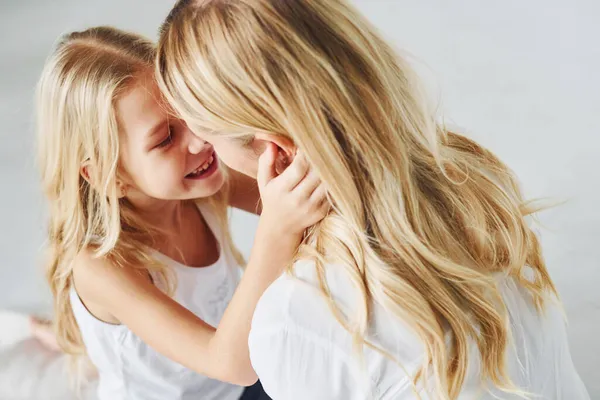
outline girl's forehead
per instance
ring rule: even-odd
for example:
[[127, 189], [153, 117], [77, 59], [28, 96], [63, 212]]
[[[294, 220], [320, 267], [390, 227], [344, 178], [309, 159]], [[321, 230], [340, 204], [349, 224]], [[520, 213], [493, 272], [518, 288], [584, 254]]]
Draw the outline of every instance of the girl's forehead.
[[151, 133], [157, 125], [162, 123], [171, 116], [170, 108], [161, 94], [155, 81], [147, 79], [142, 80], [138, 80], [116, 101], [116, 110], [121, 130], [129, 137], [133, 137], [141, 139]]

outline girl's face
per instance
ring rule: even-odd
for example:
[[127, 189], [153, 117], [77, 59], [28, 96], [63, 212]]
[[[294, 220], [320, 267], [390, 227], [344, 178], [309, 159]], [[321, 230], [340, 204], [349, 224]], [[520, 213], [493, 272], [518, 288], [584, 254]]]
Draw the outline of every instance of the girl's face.
[[213, 195], [220, 190], [224, 183], [224, 176], [212, 145], [192, 133], [183, 121], [173, 118], [161, 96], [155, 81], [149, 75], [139, 78], [132, 88], [116, 101], [120, 134], [121, 166], [125, 173], [125, 194], [131, 201], [148, 202], [154, 199], [167, 200], [181, 200], [206, 197]]

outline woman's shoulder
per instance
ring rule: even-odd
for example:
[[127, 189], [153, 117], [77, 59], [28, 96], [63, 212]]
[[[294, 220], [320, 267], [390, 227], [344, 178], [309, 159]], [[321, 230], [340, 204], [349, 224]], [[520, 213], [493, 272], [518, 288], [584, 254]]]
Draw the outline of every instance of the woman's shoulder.
[[[353, 371], [347, 349], [351, 347], [351, 338], [336, 321], [327, 304], [327, 299], [321, 292], [314, 263], [301, 261], [294, 266], [293, 274], [287, 273], [278, 278], [265, 292], [258, 303], [253, 319], [249, 340], [250, 357], [254, 368], [263, 383], [273, 397], [290, 398], [316, 398], [315, 394], [329, 398], [341, 398], [336, 396], [330, 396], [326, 391], [333, 385], [331, 371]], [[289, 381], [289, 376], [298, 377], [293, 381]], [[355, 373], [351, 372], [352, 378], [347, 380], [353, 380]], [[346, 347], [343, 342], [348, 342]]]
[[[325, 265], [323, 274], [330, 296], [326, 295], [320, 286], [316, 263], [309, 261], [301, 261], [294, 265], [293, 274], [287, 273], [278, 278], [265, 292], [258, 303], [252, 322], [252, 333], [254, 337], [287, 334], [291, 334], [315, 341], [330, 342], [335, 340], [335, 346], [344, 353], [352, 354], [354, 349], [352, 336], [341, 322], [352, 325], [358, 309], [364, 304], [364, 295], [350, 279], [350, 274], [345, 271], [343, 266], [333, 264]], [[371, 302], [369, 306], [370, 312], [370, 330], [378, 333], [373, 337], [368, 337], [373, 343], [397, 355], [404, 360], [411, 360], [420, 355], [421, 347], [418, 339], [407, 324], [380, 306]]]
[[277, 311], [286, 315], [293, 311], [291, 307], [298, 302], [302, 302], [315, 297], [320, 297], [319, 281], [316, 264], [311, 261], [302, 260], [295, 263], [292, 270], [284, 273], [269, 286], [260, 299], [257, 309], [268, 309], [270, 312]]
[[327, 265], [323, 267], [324, 277], [331, 296], [327, 296], [321, 288], [316, 262], [303, 260], [295, 263], [292, 272], [284, 274], [274, 281], [261, 297], [253, 317], [252, 328], [255, 334], [262, 331], [271, 332], [279, 329], [283, 329], [316, 338], [336, 336], [345, 337], [347, 333], [334, 314], [331, 307], [334, 303], [340, 310], [344, 318], [350, 315], [350, 310], [354, 309], [360, 298], [359, 294], [346, 275], [338, 265]]
[[[293, 274], [284, 274], [269, 287], [260, 300], [254, 315], [249, 340], [249, 347], [252, 364], [261, 380], [275, 397], [288, 398], [333, 398], [362, 399], [368, 397], [362, 390], [371, 386], [386, 386], [402, 377], [402, 370], [394, 367], [385, 355], [368, 347], [363, 348], [364, 359], [371, 374], [362, 375], [352, 335], [340, 321], [348, 322], [356, 313], [356, 303], [363, 300], [341, 265], [324, 265], [324, 277], [332, 298], [327, 297], [321, 289], [315, 262], [301, 261], [294, 266]], [[375, 336], [367, 337], [368, 341], [396, 357], [404, 365], [412, 366], [419, 354], [414, 354], [419, 347], [412, 348], [412, 342], [405, 341], [406, 331], [401, 323], [392, 323], [389, 318], [374, 317], [385, 323], [381, 330], [377, 321], [369, 329], [378, 331]], [[368, 376], [376, 377], [384, 370], [394, 371], [392, 380], [374, 382], [360, 381]], [[331, 299], [339, 307], [340, 315], [334, 315]], [[410, 350], [411, 355], [405, 350], [399, 351], [398, 347]], [[288, 380], [290, 376], [294, 377], [293, 381]]]

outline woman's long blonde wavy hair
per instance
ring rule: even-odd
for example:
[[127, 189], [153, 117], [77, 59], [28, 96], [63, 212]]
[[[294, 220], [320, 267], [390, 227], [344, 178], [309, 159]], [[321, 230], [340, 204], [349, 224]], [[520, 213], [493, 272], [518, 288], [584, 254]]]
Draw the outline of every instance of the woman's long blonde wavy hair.
[[[507, 312], [497, 285], [498, 274], [514, 278], [527, 289], [541, 313], [546, 297], [556, 292], [544, 263], [538, 239], [524, 219], [535, 210], [522, 196], [513, 173], [493, 154], [465, 136], [445, 130], [431, 110], [409, 65], [385, 42], [363, 16], [344, 0], [218, 0], [188, 1], [179, 1], [161, 29], [157, 61], [158, 83], [177, 111], [195, 129], [203, 129], [247, 139], [257, 132], [276, 133], [290, 138], [303, 152], [328, 186], [334, 211], [317, 226], [299, 256], [315, 259], [323, 291], [328, 296], [336, 315], [360, 345], [370, 345], [365, 339], [373, 303], [378, 303], [414, 328], [424, 345], [426, 360], [414, 378], [433, 379], [438, 399], [456, 399], [463, 384], [468, 364], [469, 343], [476, 342], [481, 358], [482, 379], [508, 391], [517, 391], [506, 371], [505, 356], [511, 335]], [[345, 321], [330, 296], [324, 276], [325, 262], [343, 265], [362, 294], [362, 303], [351, 321]]]
[[[55, 328], [59, 345], [68, 353], [75, 356], [86, 355], [84, 344], [71, 308], [69, 293], [73, 285], [72, 272], [74, 259], [83, 249], [92, 249], [96, 257], [105, 257], [117, 266], [135, 268], [163, 280], [169, 290], [173, 291], [175, 283], [167, 267], [152, 257], [153, 234], [158, 231], [143, 220], [126, 198], [120, 199], [117, 178], [122, 172], [119, 162], [119, 129], [115, 107], [116, 101], [130, 89], [136, 79], [146, 76], [151, 80], [156, 51], [155, 45], [145, 38], [110, 27], [96, 27], [65, 35], [47, 62], [38, 85], [37, 100], [38, 154], [43, 189], [49, 202], [48, 246], [49, 250], [46, 274], [54, 299]], [[217, 207], [220, 221], [230, 245], [231, 241], [227, 228], [226, 195], [224, 191], [211, 200]], [[85, 162], [89, 165], [90, 181], [94, 183], [93, 188], [81, 174], [81, 169]]]

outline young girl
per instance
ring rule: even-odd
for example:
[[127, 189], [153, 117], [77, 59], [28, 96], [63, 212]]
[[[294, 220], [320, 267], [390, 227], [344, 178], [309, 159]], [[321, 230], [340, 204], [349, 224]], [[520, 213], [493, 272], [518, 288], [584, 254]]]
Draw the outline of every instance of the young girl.
[[226, 208], [228, 204], [256, 213], [258, 206], [257, 182], [233, 173], [229, 180], [211, 145], [195, 136], [183, 122], [173, 118], [162, 99], [153, 76], [154, 44], [138, 36], [105, 26], [65, 35], [44, 68], [38, 91], [39, 156], [43, 185], [50, 204], [49, 242], [51, 252], [47, 275], [53, 293], [58, 344], [71, 355], [87, 354], [99, 373], [98, 394], [100, 399], [239, 399], [245, 386], [252, 385], [257, 379], [249, 361], [247, 343], [251, 317], [259, 297], [292, 258], [306, 229], [322, 218], [326, 213], [325, 189], [300, 154], [278, 177], [274, 147], [265, 148], [257, 172], [258, 186], [262, 200], [262, 213], [250, 259], [240, 282], [240, 256], [234, 248], [227, 230]]
[[293, 0], [181, 1], [177, 3], [161, 30], [157, 62], [160, 85], [177, 112], [196, 133], [213, 144], [226, 164], [251, 175], [256, 167], [250, 156], [268, 142], [291, 155], [299, 148], [326, 184], [334, 210], [312, 232], [290, 273], [277, 279], [263, 295], [254, 314], [250, 342], [251, 361], [268, 394], [275, 399], [504, 399], [531, 398], [577, 400], [589, 398], [572, 364], [556, 292], [543, 260], [538, 239], [525, 220], [534, 208], [524, 200], [510, 170], [493, 154], [466, 137], [444, 130], [424, 101], [417, 81], [406, 62], [379, 36], [374, 28], [344, 0]]

